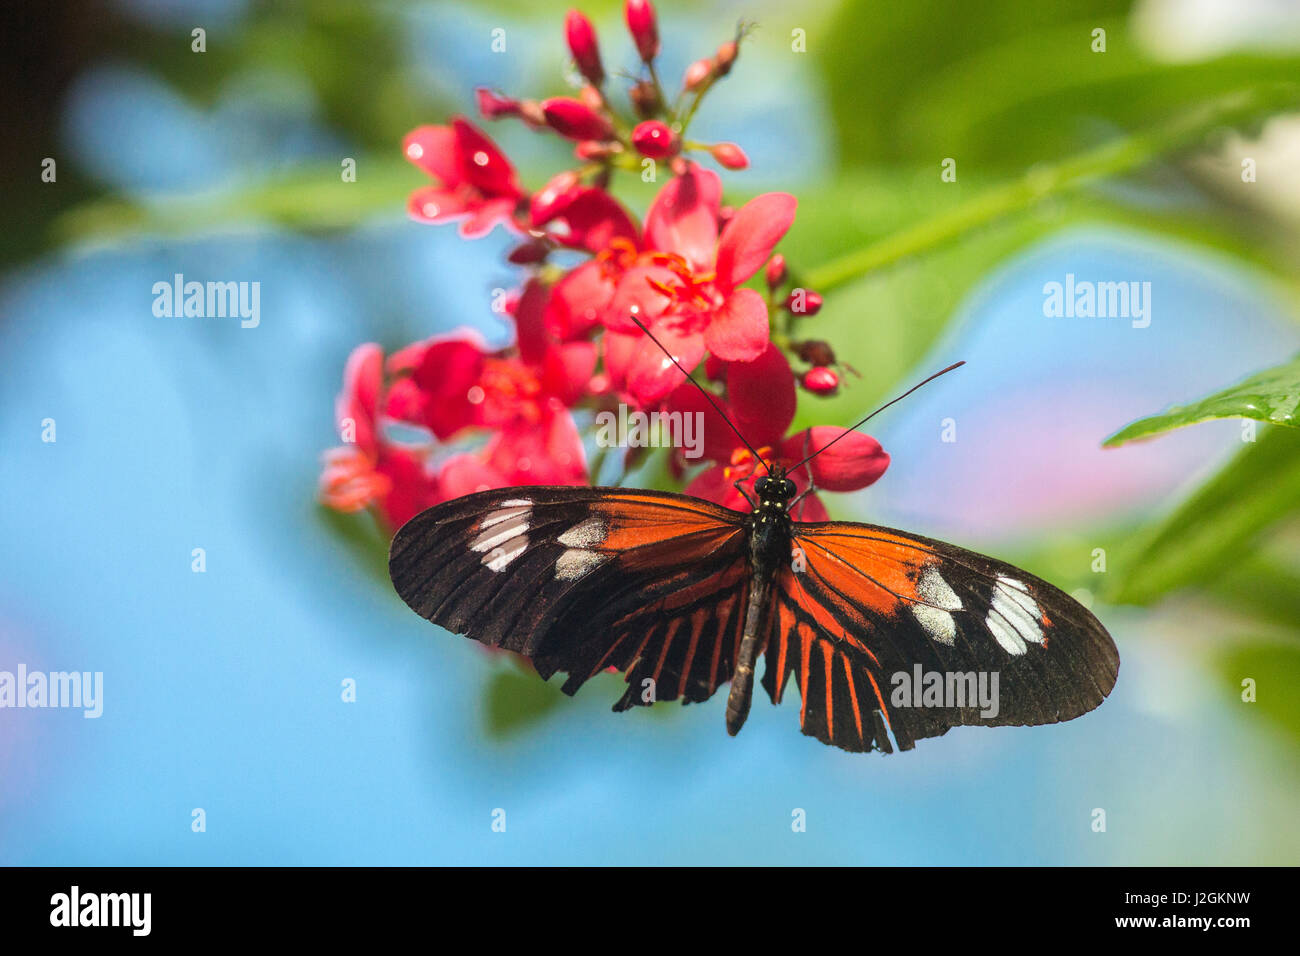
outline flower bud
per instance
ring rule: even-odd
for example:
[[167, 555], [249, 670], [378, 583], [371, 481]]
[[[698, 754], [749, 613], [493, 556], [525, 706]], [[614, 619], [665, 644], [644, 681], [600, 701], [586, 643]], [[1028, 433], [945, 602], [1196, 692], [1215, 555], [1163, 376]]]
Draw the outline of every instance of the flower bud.
[[705, 58], [696, 61], [689, 66], [685, 72], [683, 79], [683, 89], [687, 92], [696, 92], [713, 76], [714, 64], [711, 59]]
[[611, 137], [613, 131], [608, 121], [581, 101], [566, 97], [556, 97], [541, 102], [542, 109], [547, 125], [564, 137], [575, 140], [603, 140]]
[[659, 40], [656, 13], [650, 0], [627, 0], [625, 12], [627, 26], [643, 62], [651, 62], [659, 51]]
[[714, 159], [721, 165], [728, 169], [735, 170], [742, 170], [748, 168], [749, 161], [746, 155], [740, 147], [733, 143], [723, 142], [714, 145], [710, 151]]
[[823, 303], [822, 297], [813, 291], [800, 288], [795, 288], [788, 296], [785, 303], [786, 308], [794, 314], [809, 316], [817, 314]]
[[728, 75], [738, 56], [738, 45], [734, 40], [725, 42], [719, 47], [715, 58], [717, 74], [720, 77]]
[[787, 275], [787, 267], [783, 254], [778, 253], [773, 255], [767, 264], [765, 271], [765, 277], [768, 287], [774, 290], [784, 283]]
[[838, 375], [831, 369], [820, 366], [809, 369], [801, 376], [801, 383], [804, 389], [810, 393], [827, 396], [836, 394], [840, 381]]
[[818, 340], [809, 340], [793, 344], [796, 354], [800, 359], [812, 365], [821, 366], [828, 366], [838, 364], [832, 347], [826, 342]]
[[632, 143], [642, 155], [654, 159], [663, 159], [677, 152], [679, 147], [678, 138], [666, 124], [659, 120], [648, 120], [639, 124], [632, 132]]
[[590, 20], [578, 10], [570, 10], [565, 17], [565, 32], [568, 46], [579, 71], [592, 84], [598, 86], [602, 84], [605, 76], [598, 46], [596, 32]]
[[629, 99], [637, 116], [643, 119], [648, 119], [657, 115], [661, 110], [663, 105], [656, 87], [653, 83], [647, 80], [639, 80], [629, 91]]
[[482, 116], [487, 119], [492, 120], [519, 115], [521, 110], [520, 102], [514, 99], [503, 96], [487, 88], [481, 87], [476, 89], [475, 93], [479, 110]]
[[532, 265], [544, 261], [549, 253], [550, 247], [545, 241], [530, 239], [515, 247], [507, 256], [507, 260], [514, 265]]

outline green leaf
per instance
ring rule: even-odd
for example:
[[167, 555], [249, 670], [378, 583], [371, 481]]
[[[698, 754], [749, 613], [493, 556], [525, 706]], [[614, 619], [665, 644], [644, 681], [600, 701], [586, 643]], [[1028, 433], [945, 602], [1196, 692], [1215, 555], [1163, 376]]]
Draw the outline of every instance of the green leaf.
[[1258, 538], [1281, 519], [1293, 515], [1300, 499], [1300, 433], [1290, 429], [1272, 428], [1262, 431], [1258, 441], [1249, 444], [1219, 472], [1169, 515], [1134, 538], [1113, 560], [1112, 584], [1104, 597], [1112, 603], [1148, 604], [1179, 588], [1210, 582], [1234, 568], [1251, 553]]
[[1259, 373], [1231, 387], [1188, 405], [1171, 407], [1168, 411], [1133, 422], [1104, 441], [1103, 447], [1114, 447], [1133, 440], [1145, 438], [1180, 427], [1208, 420], [1227, 418], [1246, 418], [1274, 424], [1300, 427], [1296, 414], [1300, 401], [1300, 357], [1290, 362]]
[[553, 684], [544, 681], [530, 668], [526, 671], [518, 667], [499, 670], [491, 678], [484, 697], [484, 714], [487, 733], [494, 738], [505, 738], [541, 721], [565, 699], [557, 683]]
[[318, 520], [330, 530], [333, 535], [374, 580], [381, 582], [392, 594], [388, 568], [389, 537], [379, 527], [370, 513], [343, 514], [324, 505], [318, 505], [315, 510]]

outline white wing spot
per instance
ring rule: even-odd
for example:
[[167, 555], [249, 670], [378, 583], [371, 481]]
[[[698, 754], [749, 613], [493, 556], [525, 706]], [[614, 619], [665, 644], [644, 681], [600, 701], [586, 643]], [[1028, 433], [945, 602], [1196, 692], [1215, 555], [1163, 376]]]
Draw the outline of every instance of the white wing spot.
[[504, 508], [497, 511], [490, 513], [480, 521], [479, 528], [484, 529], [508, 520], [522, 515], [526, 516], [530, 512], [527, 505], [518, 507]]
[[934, 567], [926, 567], [918, 582], [918, 594], [926, 603], [947, 611], [958, 610], [962, 608], [962, 603], [951, 587]]
[[557, 538], [558, 542], [568, 548], [587, 548], [599, 544], [604, 540], [606, 533], [605, 525], [599, 516], [591, 516], [566, 531]]
[[527, 533], [531, 516], [531, 503], [526, 500], [515, 499], [504, 502], [502, 507], [484, 517], [479, 523], [479, 533], [470, 543], [471, 550], [485, 554], [482, 565], [495, 572], [501, 572], [528, 547]]
[[917, 583], [917, 593], [921, 603], [913, 603], [911, 608], [913, 615], [934, 640], [949, 646], [954, 644], [957, 632], [955, 620], [949, 612], [962, 609], [962, 603], [951, 587], [933, 566], [924, 569]]
[[950, 646], [954, 645], [956, 634], [956, 625], [952, 615], [948, 611], [926, 604], [913, 604], [912, 613], [933, 639], [943, 644]]
[[1045, 638], [1040, 622], [1041, 611], [1034, 599], [1029, 595], [1027, 586], [1018, 580], [999, 575], [993, 588], [991, 608], [986, 620], [986, 624], [994, 638], [1009, 654], [1018, 656], [1025, 654], [1029, 642], [1043, 645]]
[[520, 554], [527, 548], [528, 540], [524, 534], [512, 540], [508, 545], [496, 548], [485, 557], [483, 563], [489, 569], [495, 572], [501, 572]]
[[601, 564], [606, 560], [607, 556], [595, 551], [580, 549], [572, 549], [564, 552], [556, 562], [555, 575], [557, 580], [575, 580]]

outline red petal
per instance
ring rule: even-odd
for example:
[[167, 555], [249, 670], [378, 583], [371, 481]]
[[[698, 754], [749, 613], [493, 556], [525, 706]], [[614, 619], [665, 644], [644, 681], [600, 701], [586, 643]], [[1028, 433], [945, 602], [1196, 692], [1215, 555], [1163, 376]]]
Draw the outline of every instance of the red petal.
[[427, 472], [423, 459], [408, 451], [397, 449], [386, 449], [376, 469], [390, 480], [392, 486], [381, 502], [381, 509], [391, 527], [397, 528], [415, 515], [439, 501], [439, 486], [436, 478]]
[[473, 204], [468, 207], [469, 216], [460, 224], [459, 233], [464, 239], [476, 239], [487, 235], [495, 225], [499, 222], [516, 232], [522, 232], [511, 219], [515, 204], [514, 200], [503, 199]]
[[477, 402], [471, 401], [470, 390], [478, 385], [482, 374], [484, 354], [473, 342], [466, 340], [444, 340], [431, 345], [425, 353], [420, 365], [413, 373], [413, 379], [428, 398], [426, 423], [439, 440], [445, 440], [463, 428], [480, 423], [482, 416], [482, 398]]
[[821, 499], [815, 492], [803, 498], [798, 505], [794, 506], [791, 513], [794, 520], [802, 522], [815, 522], [830, 521], [829, 513]]
[[[642, 336], [631, 361], [627, 377], [627, 388], [642, 407], [655, 404], [685, 380], [683, 374], [660, 348], [646, 336]], [[673, 356], [684, 369], [690, 371], [702, 360], [705, 352], [703, 338], [697, 333], [685, 332], [661, 323], [651, 329], [657, 339]]]
[[608, 331], [602, 336], [602, 344], [604, 355], [604, 370], [609, 379], [609, 388], [614, 391], [622, 391], [625, 387], [630, 367], [644, 336], [639, 333], [634, 335]]
[[443, 185], [453, 189], [462, 183], [456, 156], [456, 143], [455, 134], [451, 127], [426, 125], [417, 128], [406, 135], [403, 142], [403, 152], [407, 159], [425, 172], [441, 181]]
[[705, 332], [705, 342], [710, 352], [726, 362], [750, 362], [761, 356], [769, 343], [770, 334], [767, 307], [761, 295], [753, 289], [741, 288], [732, 292], [712, 318]]
[[564, 205], [557, 218], [562, 219], [567, 226], [567, 232], [555, 236], [567, 246], [584, 248], [596, 253], [608, 247], [615, 238], [623, 238], [636, 245], [638, 238], [636, 225], [623, 207], [603, 189], [591, 187], [581, 191]]
[[539, 228], [549, 222], [563, 211], [581, 192], [578, 175], [574, 170], [565, 170], [554, 177], [540, 190], [533, 194], [529, 202], [530, 220], [532, 225]]
[[[702, 429], [694, 434], [702, 434], [703, 443], [702, 459], [727, 464], [734, 449], [743, 446], [735, 433], [728, 425], [721, 412], [693, 385], [687, 382], [680, 385], [668, 396], [665, 405], [667, 410], [685, 415], [701, 415]], [[724, 404], [718, 399], [718, 405]]]
[[708, 270], [714, 262], [718, 233], [718, 220], [721, 197], [721, 181], [717, 174], [690, 162], [684, 175], [673, 178], [660, 190], [647, 213], [645, 225], [646, 240], [651, 249], [680, 254], [697, 269]]
[[456, 117], [452, 124], [455, 136], [458, 163], [462, 180], [476, 188], [487, 197], [504, 197], [516, 200], [521, 194], [521, 190], [516, 180], [514, 170], [507, 158], [488, 136], [462, 117]]
[[489, 464], [504, 475], [507, 485], [536, 484], [581, 484], [586, 482], [585, 454], [580, 435], [570, 414], [562, 408], [552, 410], [538, 424], [520, 423], [507, 426], [493, 439], [486, 450]]
[[550, 296], [548, 288], [538, 279], [530, 279], [525, 285], [515, 306], [513, 315], [517, 333], [517, 341], [520, 357], [525, 363], [534, 364], [540, 363], [546, 356], [550, 343], [543, 321]]
[[336, 399], [335, 408], [337, 426], [342, 431], [345, 427], [345, 419], [351, 419], [354, 443], [360, 450], [373, 457], [377, 452], [378, 440], [374, 426], [382, 383], [383, 361], [382, 350], [377, 344], [367, 343], [355, 348], [346, 362], [343, 379], [343, 389]]
[[392, 384], [386, 393], [383, 412], [386, 417], [402, 422], [425, 426], [429, 400], [427, 394], [408, 376], [398, 380]]
[[452, 456], [444, 462], [439, 473], [439, 479], [442, 493], [447, 500], [480, 491], [506, 486], [508, 483], [500, 472], [474, 454], [463, 453]]
[[[726, 476], [726, 468], [720, 465], [705, 470], [687, 485], [684, 493], [697, 497], [737, 510], [747, 512], [752, 509], [744, 496], [734, 486], [733, 481]], [[752, 484], [752, 479], [742, 482], [742, 486]]]
[[716, 270], [719, 284], [729, 288], [739, 285], [756, 273], [767, 261], [773, 250], [793, 222], [797, 201], [793, 196], [783, 193], [768, 193], [756, 197], [740, 209], [724, 228], [718, 245]]
[[434, 223], [446, 222], [466, 214], [469, 207], [459, 195], [447, 189], [434, 186], [427, 186], [414, 190], [408, 199], [407, 208], [409, 216], [419, 221]]
[[566, 405], [573, 405], [587, 390], [596, 366], [597, 354], [595, 343], [575, 342], [550, 348], [543, 361], [542, 384], [547, 393], [556, 396]]
[[606, 275], [600, 263], [593, 260], [580, 265], [566, 275], [553, 287], [544, 320], [547, 330], [561, 342], [583, 335], [598, 323], [605, 312], [615, 291], [615, 285]]
[[755, 361], [727, 365], [727, 380], [730, 414], [738, 429], [755, 448], [762, 446], [777, 447], [794, 419], [797, 397], [794, 375], [783, 353], [773, 344], [769, 344]]
[[637, 266], [627, 270], [620, 278], [604, 318], [605, 327], [618, 331], [641, 334], [641, 330], [629, 316], [634, 313], [643, 325], [650, 327], [657, 321], [669, 304], [669, 299], [650, 284], [650, 280], [663, 284], [675, 279], [674, 274], [664, 266]]
[[831, 426], [818, 426], [787, 438], [781, 449], [781, 457], [794, 464], [809, 455], [816, 454], [808, 466], [819, 489], [830, 491], [852, 491], [867, 487], [880, 478], [887, 468], [890, 460], [889, 456], [875, 439], [862, 433]]

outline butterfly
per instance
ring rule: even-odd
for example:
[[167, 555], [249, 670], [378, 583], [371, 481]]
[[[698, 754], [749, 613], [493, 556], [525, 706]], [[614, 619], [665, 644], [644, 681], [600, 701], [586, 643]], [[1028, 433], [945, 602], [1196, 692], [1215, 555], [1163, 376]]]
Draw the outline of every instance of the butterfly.
[[[389, 568], [395, 590], [416, 613], [445, 629], [527, 657], [544, 680], [564, 671], [563, 692], [572, 695], [591, 678], [611, 668], [623, 672], [628, 686], [614, 711], [665, 701], [703, 702], [729, 681], [725, 727], [734, 736], [748, 717], [758, 660], [764, 663], [761, 685], [775, 705], [795, 685], [802, 732], [843, 750], [893, 752], [962, 725], [1040, 725], [1073, 719], [1099, 706], [1117, 681], [1119, 658], [1114, 641], [1092, 613], [1064, 591], [1017, 567], [943, 542], [865, 523], [794, 521], [797, 489], [790, 477], [807, 459], [787, 471], [775, 463], [754, 484], [748, 513], [682, 494], [611, 487], [521, 486], [478, 492], [436, 505], [406, 522], [391, 542]], [[976, 689], [996, 688], [996, 702]]]

